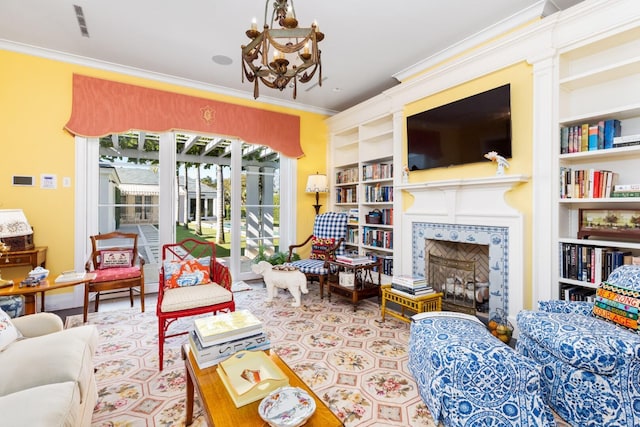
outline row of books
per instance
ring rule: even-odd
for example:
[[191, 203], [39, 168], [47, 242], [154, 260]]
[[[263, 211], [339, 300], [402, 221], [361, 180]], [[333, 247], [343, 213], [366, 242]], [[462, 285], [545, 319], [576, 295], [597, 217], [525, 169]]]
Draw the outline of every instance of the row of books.
[[381, 163], [379, 164], [375, 164], [365, 165], [362, 167], [363, 171], [363, 180], [389, 179], [393, 178], [393, 163]]
[[596, 291], [591, 288], [586, 288], [579, 286], [565, 286], [561, 291], [561, 299], [568, 301], [583, 301], [594, 302], [595, 298]]
[[572, 279], [597, 284], [605, 280], [613, 270], [621, 265], [638, 263], [640, 265], [640, 257], [634, 256], [631, 252], [609, 247], [599, 247], [570, 243], [561, 243], [560, 269], [562, 278]]
[[237, 310], [233, 312], [198, 318], [194, 320], [194, 327], [189, 334], [189, 345], [198, 365], [201, 369], [219, 364], [241, 350], [266, 350], [270, 348], [270, 341], [263, 327], [263, 323], [254, 315], [247, 310]]
[[359, 232], [358, 228], [352, 227], [351, 228], [347, 228], [346, 241], [348, 243], [355, 245], [357, 245], [359, 240]]
[[617, 173], [605, 170], [598, 170], [593, 168], [587, 169], [573, 169], [569, 167], [560, 167], [560, 198], [566, 199], [567, 198], [577, 199], [584, 198], [606, 198], [611, 197], [617, 177]]
[[619, 120], [611, 119], [609, 120], [602, 120], [597, 123], [593, 124], [586, 123], [578, 125], [561, 127], [560, 132], [560, 142], [561, 154], [589, 151], [614, 148], [614, 138], [621, 136], [621, 125]]
[[362, 242], [364, 245], [389, 249], [393, 249], [393, 231], [389, 230], [384, 230], [376, 228], [368, 227], [363, 227], [363, 231]]
[[640, 184], [619, 184], [615, 185], [611, 195], [611, 197], [640, 197]]
[[357, 208], [350, 208], [348, 212], [348, 224], [352, 224], [357, 225], [359, 222], [359, 209]]
[[335, 189], [336, 199], [336, 203], [357, 203], [357, 187], [340, 187]]
[[[392, 276], [393, 274], [393, 255], [386, 255], [380, 254], [373, 252], [367, 252], [366, 255], [375, 262], [380, 261], [380, 265], [381, 273], [385, 275]], [[378, 267], [374, 267], [372, 271], [378, 271]]]
[[358, 179], [358, 168], [351, 168], [340, 171], [336, 172], [336, 178], [335, 183], [340, 184], [357, 183]]
[[371, 185], [365, 185], [364, 190], [365, 202], [369, 203], [376, 202], [393, 202], [393, 186]]

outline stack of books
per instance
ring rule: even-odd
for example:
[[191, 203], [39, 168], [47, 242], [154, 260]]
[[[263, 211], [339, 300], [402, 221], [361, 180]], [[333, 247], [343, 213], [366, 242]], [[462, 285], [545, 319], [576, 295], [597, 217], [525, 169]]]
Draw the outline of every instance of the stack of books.
[[409, 297], [416, 297], [435, 293], [432, 287], [428, 285], [426, 279], [421, 277], [403, 276], [393, 276], [392, 278], [391, 289], [393, 293]]
[[373, 260], [366, 256], [362, 256], [355, 254], [346, 254], [342, 255], [336, 255], [336, 261], [344, 264], [353, 265], [360, 265], [369, 264], [373, 262]]
[[232, 312], [194, 319], [194, 327], [189, 334], [189, 342], [191, 350], [200, 369], [216, 365], [238, 352], [244, 350], [266, 350], [270, 348], [270, 342], [260, 320], [247, 310], [239, 310]]

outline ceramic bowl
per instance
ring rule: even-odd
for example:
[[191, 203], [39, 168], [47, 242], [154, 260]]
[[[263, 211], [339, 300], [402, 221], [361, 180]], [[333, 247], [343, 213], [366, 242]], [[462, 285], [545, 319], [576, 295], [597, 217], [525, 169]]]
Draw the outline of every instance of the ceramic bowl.
[[272, 392], [262, 400], [258, 408], [260, 417], [272, 427], [298, 427], [304, 425], [316, 410], [316, 405], [314, 399], [305, 391], [297, 387], [284, 386]]
[[28, 275], [29, 277], [39, 281], [47, 278], [49, 274], [49, 270], [45, 269], [42, 267], [36, 267], [36, 268], [30, 271]]

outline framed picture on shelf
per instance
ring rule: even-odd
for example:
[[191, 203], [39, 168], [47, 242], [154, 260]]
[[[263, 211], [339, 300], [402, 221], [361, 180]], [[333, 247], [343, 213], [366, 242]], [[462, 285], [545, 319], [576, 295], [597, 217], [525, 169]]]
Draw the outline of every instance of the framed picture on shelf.
[[597, 236], [615, 238], [635, 238], [640, 237], [640, 210], [626, 209], [579, 209], [579, 224], [577, 238], [582, 239], [591, 236]]

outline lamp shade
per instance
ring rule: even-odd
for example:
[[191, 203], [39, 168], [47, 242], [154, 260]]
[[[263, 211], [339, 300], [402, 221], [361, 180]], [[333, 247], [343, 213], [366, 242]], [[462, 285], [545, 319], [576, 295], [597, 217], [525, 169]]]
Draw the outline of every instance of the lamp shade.
[[328, 183], [327, 176], [323, 174], [315, 174], [309, 176], [307, 182], [306, 188], [306, 192], [310, 193], [319, 192], [327, 192], [329, 191], [328, 187]]

